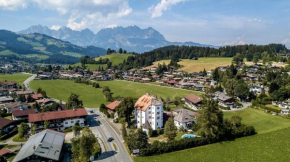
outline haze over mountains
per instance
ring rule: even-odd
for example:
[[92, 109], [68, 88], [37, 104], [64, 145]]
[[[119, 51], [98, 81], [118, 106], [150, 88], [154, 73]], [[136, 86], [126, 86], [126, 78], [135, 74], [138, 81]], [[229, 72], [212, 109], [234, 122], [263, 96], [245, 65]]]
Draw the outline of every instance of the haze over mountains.
[[117, 50], [117, 49], [122, 48], [128, 51], [141, 53], [143, 52], [152, 50], [161, 47], [171, 45], [180, 45], [199, 46], [206, 47], [204, 46], [212, 47], [214, 46], [192, 42], [173, 42], [167, 41], [163, 35], [154, 29], [150, 27], [146, 29], [141, 29], [137, 26], [122, 27], [108, 28], [100, 30], [99, 32], [95, 34], [91, 30], [87, 29], [80, 31], [75, 31], [67, 27], [61, 27], [60, 29], [56, 30], [51, 29], [45, 26], [37, 25], [24, 30], [18, 32], [24, 34], [38, 33], [48, 35], [61, 40], [67, 41], [80, 46], [93, 46], [100, 47], [105, 49], [109, 48]]
[[8, 57], [14, 59], [32, 62], [49, 63], [56, 63], [67, 64], [74, 63], [78, 62], [80, 57], [87, 55], [91, 57], [95, 57], [106, 54], [106, 50], [105, 49], [93, 46], [80, 47], [69, 42], [61, 40], [42, 34], [37, 33], [31, 34], [17, 34], [13, 32], [5, 30], [0, 30], [0, 57]]

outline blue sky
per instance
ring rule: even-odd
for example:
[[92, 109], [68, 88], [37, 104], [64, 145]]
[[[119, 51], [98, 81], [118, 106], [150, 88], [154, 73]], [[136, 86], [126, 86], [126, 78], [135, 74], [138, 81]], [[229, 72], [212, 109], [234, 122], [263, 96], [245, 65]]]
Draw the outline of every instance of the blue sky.
[[76, 30], [80, 30], [88, 28], [95, 32], [108, 27], [137, 25], [142, 28], [152, 27], [165, 36], [165, 38], [171, 41], [190, 41], [208, 44], [217, 45], [256, 44], [281, 43], [285, 44], [290, 47], [290, 0], [52, 0], [0, 0], [0, 28], [15, 31], [25, 29], [32, 25], [36, 25], [40, 24], [57, 30], [61, 26], [66, 26]]

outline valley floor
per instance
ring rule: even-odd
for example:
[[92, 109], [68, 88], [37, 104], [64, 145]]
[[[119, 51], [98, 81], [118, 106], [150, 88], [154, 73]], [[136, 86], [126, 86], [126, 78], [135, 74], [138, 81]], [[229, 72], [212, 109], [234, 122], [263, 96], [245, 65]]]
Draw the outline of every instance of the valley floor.
[[[30, 87], [35, 91], [39, 87], [46, 91], [48, 96], [66, 102], [69, 97], [71, 93], [75, 93], [79, 95], [81, 100], [83, 101], [84, 106], [89, 108], [98, 107], [103, 103], [107, 103], [102, 92], [102, 88], [96, 89], [89, 85], [74, 83], [74, 81], [64, 80], [35, 80], [30, 83]], [[192, 91], [167, 87], [158, 86], [151, 84], [147, 84], [134, 82], [122, 81], [115, 80], [113, 81], [102, 81], [98, 82], [101, 87], [105, 86], [109, 86], [114, 97], [120, 96], [138, 98], [147, 93], [161, 97], [165, 99], [169, 96], [172, 100], [175, 96], [179, 96], [183, 97], [188, 94], [203, 94], [197, 91]]]

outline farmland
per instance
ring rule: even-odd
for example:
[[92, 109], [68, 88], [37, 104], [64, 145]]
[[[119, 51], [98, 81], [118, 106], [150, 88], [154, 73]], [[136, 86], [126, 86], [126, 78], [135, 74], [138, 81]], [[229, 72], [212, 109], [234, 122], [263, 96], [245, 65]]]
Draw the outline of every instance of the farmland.
[[130, 56], [134, 56], [131, 54], [119, 54], [115, 53], [117, 54], [113, 54], [101, 56], [96, 58], [96, 60], [99, 60], [100, 58], [105, 59], [103, 58], [108, 58], [110, 62], [112, 62], [113, 65], [117, 65], [121, 63], [125, 60]]
[[234, 161], [236, 162], [253, 161], [269, 162], [274, 161], [287, 161], [290, 157], [289, 153], [290, 149], [290, 143], [288, 135], [290, 132], [290, 120], [277, 116], [273, 116], [262, 111], [250, 108], [244, 110], [236, 112], [229, 112], [225, 113], [225, 117], [229, 117], [233, 115], [240, 115], [243, 119], [243, 123], [254, 126], [259, 134], [247, 137], [240, 138], [233, 141], [228, 141], [195, 148], [179, 151], [161, 155], [148, 157], [141, 157], [135, 158], [135, 162], [141, 162], [150, 161], [161, 162], [165, 161], [170, 162], [181, 161], [179, 162], [192, 161]]
[[[220, 66], [226, 66], [231, 64], [232, 60], [232, 58], [228, 57], [229, 58], [225, 58], [215, 57], [217, 58], [211, 57], [209, 58], [203, 57], [196, 60], [183, 59], [177, 64], [180, 64], [182, 67], [178, 70], [182, 70], [188, 72], [198, 72], [204, 70], [204, 69], [208, 71]], [[159, 64], [164, 64], [162, 63], [169, 64], [170, 60], [162, 60], [160, 61], [154, 62], [153, 66], [154, 66], [156, 66]], [[148, 68], [151, 67], [150, 65]]]
[[[89, 70], [87, 69], [92, 70], [98, 70], [100, 66], [101, 69], [103, 66], [103, 69], [106, 69], [107, 65], [105, 64], [86, 64], [85, 67], [86, 65], [86, 70]], [[81, 63], [77, 63], [75, 64], [71, 65], [73, 66], [77, 66], [81, 67]]]
[[[83, 84], [77, 84], [72, 81], [64, 80], [35, 80], [30, 83], [30, 87], [35, 90], [40, 87], [47, 92], [48, 96], [64, 101], [67, 101], [71, 92], [78, 94], [83, 102], [85, 107], [98, 107], [102, 103], [107, 103], [104, 97], [101, 89], [96, 89], [91, 86]], [[141, 96], [146, 93], [150, 93], [159, 97], [166, 98], [168, 97], [173, 98], [176, 96], [183, 96], [194, 93], [197, 94], [202, 94], [199, 92], [180, 89], [176, 89], [168, 87], [163, 87], [155, 85], [132, 82], [122, 81], [114, 80], [116, 81], [103, 81], [99, 82], [101, 87], [105, 86], [109, 86], [113, 94], [113, 97], [120, 96], [137, 98]]]
[[[95, 58], [97, 60], [99, 60], [101, 58], [103, 59], [108, 58], [111, 63], [112, 61], [112, 65], [117, 65], [123, 62], [123, 60], [127, 59], [130, 56], [134, 56], [131, 54], [109, 54], [111, 55], [106, 55]], [[98, 70], [100, 68], [106, 69], [107, 65], [108, 64], [87, 64], [85, 65], [87, 70], [89, 69], [92, 70]], [[77, 63], [72, 65], [70, 66], [80, 66], [81, 68], [81, 63]], [[68, 52], [67, 54], [69, 54]]]
[[19, 84], [21, 84], [32, 75], [29, 74], [17, 73], [15, 74], [8, 74], [2, 75], [1, 73], [0, 77], [0, 81], [6, 81], [4, 80], [10, 81], [14, 81], [18, 83]]

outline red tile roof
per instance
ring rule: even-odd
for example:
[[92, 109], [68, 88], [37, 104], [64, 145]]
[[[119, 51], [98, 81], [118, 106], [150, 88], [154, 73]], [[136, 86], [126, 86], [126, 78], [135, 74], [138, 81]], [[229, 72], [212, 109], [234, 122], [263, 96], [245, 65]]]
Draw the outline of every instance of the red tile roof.
[[[31, 97], [35, 100], [39, 100], [37, 99], [43, 98], [42, 94], [38, 93], [40, 94], [32, 94]], [[26, 100], [28, 97], [28, 95], [25, 95]]]
[[32, 94], [32, 91], [25, 90], [27, 91], [16, 91], [16, 94], [19, 95], [27, 95], [25, 94], [29, 95], [27, 94]]
[[40, 100], [36, 100], [37, 103], [41, 104], [45, 104], [49, 103], [54, 102], [54, 100], [46, 98]]
[[35, 114], [35, 109], [27, 109], [23, 110], [16, 110], [12, 111], [12, 115], [15, 117], [29, 116], [27, 115], [31, 114]]
[[81, 108], [80, 109], [72, 110], [55, 111], [42, 113], [34, 114], [30, 114], [29, 117], [29, 122], [36, 122], [50, 120], [61, 119], [65, 118], [69, 118], [85, 116], [87, 115], [87, 111], [85, 109]]
[[200, 103], [198, 102], [202, 101], [202, 98], [199, 96], [191, 94], [188, 95], [184, 97], [184, 98], [195, 104]]
[[1, 129], [6, 126], [10, 124], [11, 123], [13, 122], [11, 120], [0, 117], [0, 129]]
[[115, 101], [105, 106], [107, 107], [107, 108], [113, 111], [114, 111], [117, 106], [122, 102], [120, 101]]
[[4, 148], [0, 150], [0, 156], [2, 156], [6, 154], [11, 152], [12, 151], [7, 148]]
[[178, 83], [174, 80], [170, 80], [166, 82], [169, 84], [174, 84]]
[[16, 82], [12, 81], [7, 81], [9, 82], [0, 82], [0, 85], [16, 85]]

